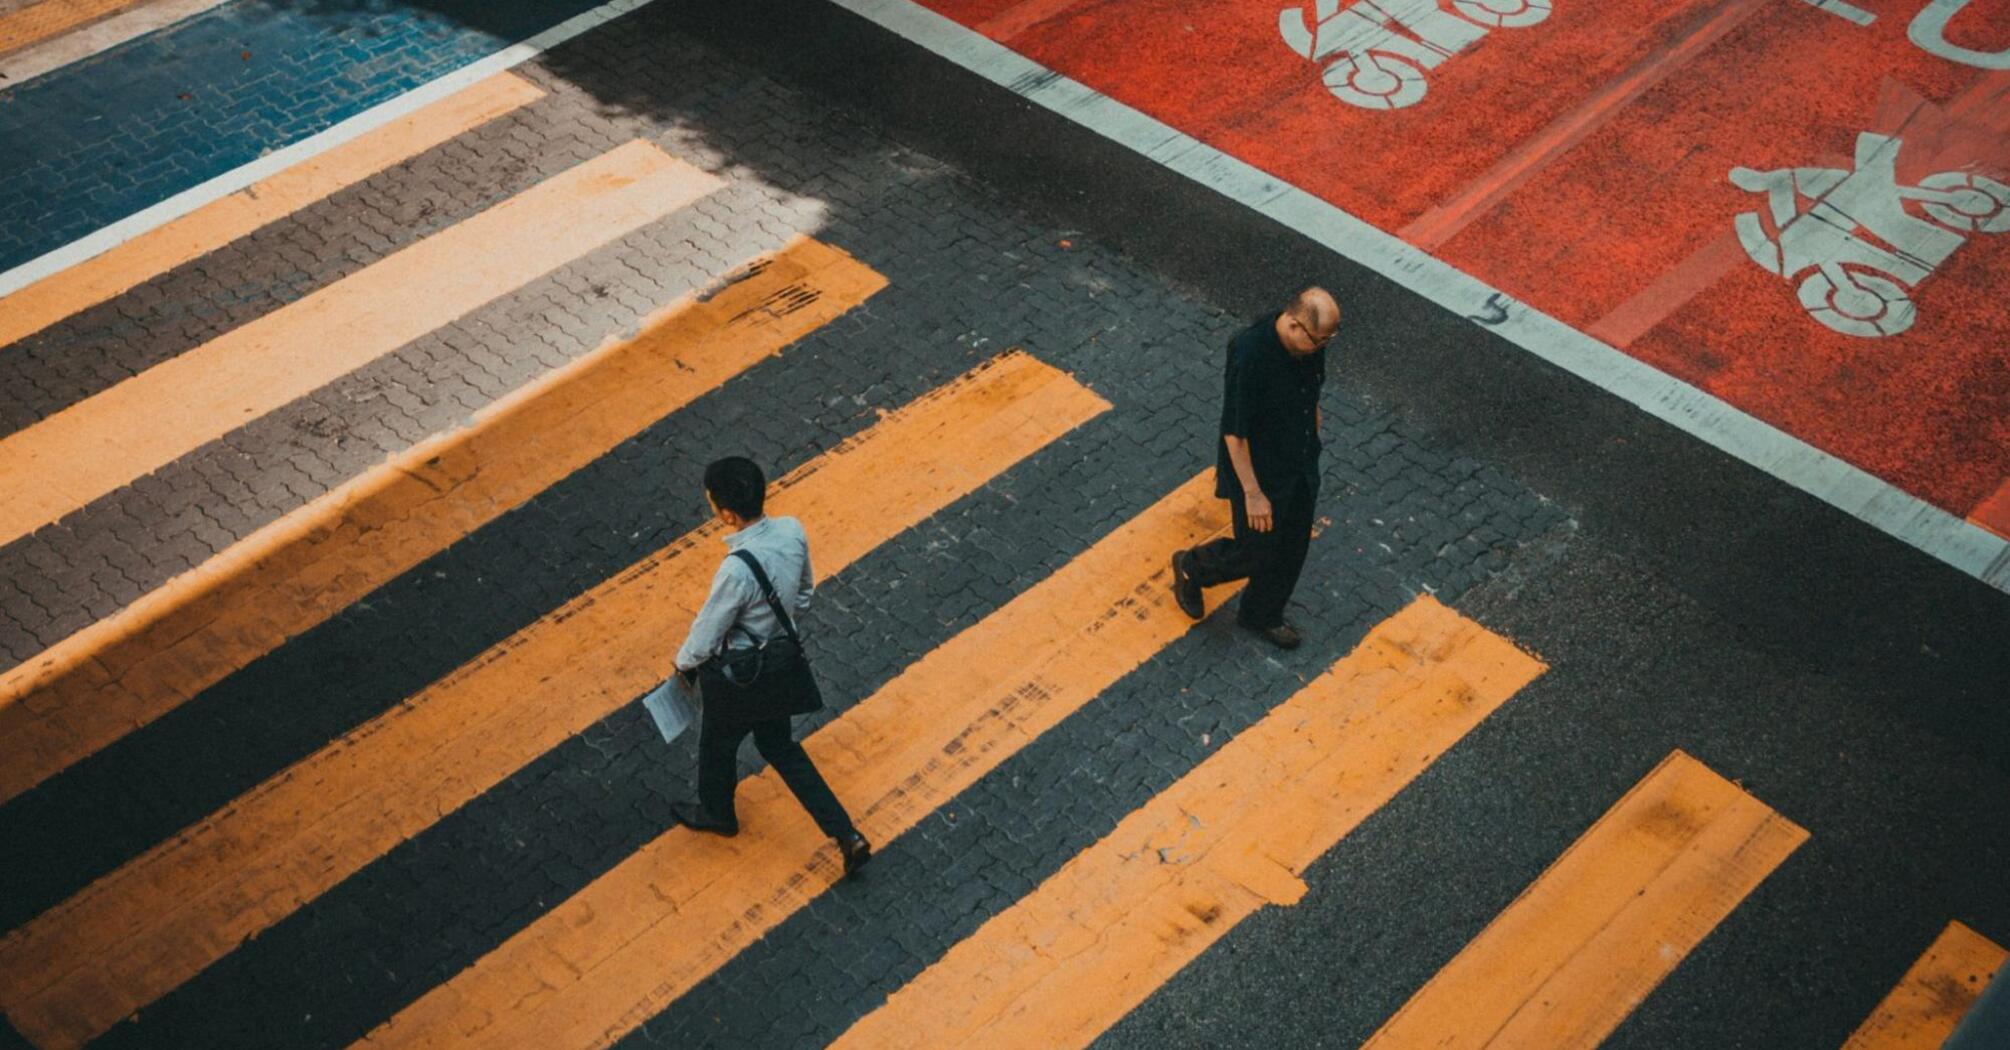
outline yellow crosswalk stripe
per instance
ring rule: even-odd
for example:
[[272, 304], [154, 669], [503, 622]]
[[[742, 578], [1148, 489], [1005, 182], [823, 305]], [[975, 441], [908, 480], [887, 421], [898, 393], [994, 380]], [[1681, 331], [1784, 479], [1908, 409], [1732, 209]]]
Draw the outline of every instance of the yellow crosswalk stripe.
[[1061, 1048], [1086, 1046], [1237, 924], [1266, 904], [1292, 905], [1303, 895], [1305, 870], [1544, 669], [1541, 662], [1430, 598], [1421, 598], [1373, 630], [1353, 652], [1075, 857], [1031, 894], [980, 927], [832, 1045], [845, 1048], [900, 1046]]
[[[943, 644], [809, 739], [806, 747], [869, 838], [884, 846], [1185, 633], [1191, 625], [1167, 594], [1169, 552], [1225, 530], [1226, 510], [1205, 474], [1198, 476], [982, 621]], [[732, 839], [709, 838], [678, 827], [652, 842], [454, 978], [428, 993], [358, 1044], [376, 1047], [532, 1047], [547, 1050], [608, 1045], [646, 1020], [834, 883], [842, 863], [769, 770], [740, 787], [741, 834]], [[1217, 601], [1234, 592], [1218, 587]]]
[[0, 298], [0, 346], [6, 346], [236, 240], [344, 188], [542, 97], [542, 90], [515, 74], [500, 73], [283, 171]]
[[337, 282], [0, 440], [0, 484], [10, 495], [0, 506], [0, 544], [12, 541], [385, 354], [578, 257], [689, 203], [722, 185], [720, 180], [643, 142], [632, 142], [599, 156]]
[[[0, 55], [20, 50], [133, 6], [141, 0], [38, 0], [16, 10], [0, 15]], [[0, 345], [7, 341], [0, 337]]]
[[467, 428], [430, 438], [262, 529], [115, 614], [0, 676], [0, 803], [163, 714], [578, 469], [654, 422], [859, 303], [884, 286], [884, 278], [839, 250], [801, 239], [745, 269], [710, 297], [687, 296], [648, 319], [634, 338], [617, 338], [484, 408]]
[[2010, 959], [2010, 952], [1961, 923], [1951, 922], [1844, 1045], [1843, 1050], [1937, 1050], [1952, 1034], [1994, 976]]
[[[450, 675], [100, 880], [0, 942], [0, 1007], [19, 1031], [42, 1047], [78, 1045], [175, 986], [377, 857], [637, 696], [667, 670], [671, 640], [701, 605], [717, 563], [722, 528], [714, 522], [681, 538], [473, 659]], [[1067, 376], [1023, 354], [1012, 352], [902, 409], [775, 483], [772, 511], [802, 517], [813, 539], [817, 569], [833, 574], [1110, 406]]]
[[1809, 837], [1807, 832], [1691, 757], [1677, 750], [1633, 788], [1371, 1038], [1363, 1050], [1414, 1048], [1542, 1047], [1551, 1050], [1595, 1047], [1755, 888]]

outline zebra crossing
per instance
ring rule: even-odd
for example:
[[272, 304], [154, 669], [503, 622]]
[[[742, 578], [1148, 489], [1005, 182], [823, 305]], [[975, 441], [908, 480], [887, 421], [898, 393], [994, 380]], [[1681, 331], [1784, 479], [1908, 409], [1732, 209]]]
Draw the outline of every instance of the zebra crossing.
[[1109, 836], [1076, 856], [1033, 894], [995, 918], [846, 1033], [836, 1046], [890, 1046], [914, 1038], [931, 1045], [1084, 1046], [1249, 914], [1266, 905], [1290, 906], [1302, 898], [1304, 869], [1544, 668], [1514, 646], [1425, 596], [1377, 627], [1351, 654], [1121, 823]]
[[[0, 697], [36, 699], [0, 707], [9, 761], [0, 778], [1, 801], [161, 714], [383, 584], [708, 389], [863, 299], [882, 283], [869, 271], [815, 242], [802, 242], [735, 275], [709, 301], [672, 303], [634, 339], [618, 339], [490, 405], [467, 427], [422, 442], [249, 536], [204, 565], [0, 677]], [[665, 352], [681, 353], [678, 369], [663, 369]]]
[[0, 515], [0, 542], [18, 538], [298, 397], [332, 381], [576, 257], [689, 203], [720, 185], [718, 180], [639, 141], [595, 159], [347, 278], [0, 440], [0, 471], [35, 482]]
[[[79, 762], [117, 763], [117, 745], [256, 663], [754, 368], [793, 366], [791, 347], [899, 292], [896, 283], [835, 245], [800, 235], [693, 292], [657, 304], [641, 325], [499, 398], [460, 428], [428, 436], [0, 677], [0, 807], [32, 796]], [[713, 522], [665, 542], [182, 828], [69, 891], [0, 939], [0, 1014], [36, 1047], [83, 1046], [111, 1031], [631, 702], [660, 676], [669, 639], [701, 601], [720, 530]], [[1354, 649], [888, 997], [837, 1041], [847, 1045], [1088, 1045], [1251, 913], [1299, 900], [1308, 868], [1546, 670], [1540, 638], [1509, 639], [1425, 595], [1374, 625]], [[728, 180], [639, 139], [598, 156], [301, 299], [0, 440], [0, 476], [11, 493], [0, 541], [60, 522], [80, 508], [475, 309], [719, 191]], [[1812, 834], [1702, 762], [1678, 751], [1650, 772], [1373, 1036], [1372, 1046], [1596, 1046]], [[806, 744], [875, 843], [893, 843], [1196, 630], [1169, 602], [1165, 556], [1226, 529], [1226, 510], [1199, 474], [1093, 537], [817, 729]], [[835, 887], [838, 865], [766, 772], [741, 789], [745, 834], [724, 842], [669, 829], [384, 1017], [357, 1045], [608, 1046], [627, 1037]], [[832, 580], [1117, 409], [1114, 399], [1025, 349], [988, 349], [972, 367], [791, 468], [775, 485], [773, 506], [810, 524], [819, 574]], [[342, 186], [537, 98], [506, 73], [278, 182], [0, 300], [16, 339], [273, 223]], [[1963, 966], [1979, 973], [1994, 945], [1968, 930]], [[314, 696], [272, 697], [276, 715]]]
[[2010, 960], [2010, 952], [1959, 922], [1953, 922], [1937, 937], [1881, 1003], [1844, 1044], [1844, 1050], [1896, 1050], [1903, 1047], [1937, 1047], [1950, 1037], [1993, 975]]

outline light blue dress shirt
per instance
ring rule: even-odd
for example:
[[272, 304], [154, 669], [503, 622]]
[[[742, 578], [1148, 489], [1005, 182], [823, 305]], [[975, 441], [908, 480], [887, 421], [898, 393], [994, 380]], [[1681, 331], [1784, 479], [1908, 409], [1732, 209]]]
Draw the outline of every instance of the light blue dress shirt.
[[[751, 570], [729, 553], [715, 574], [708, 597], [676, 655], [675, 664], [680, 671], [693, 670], [727, 645], [741, 649], [782, 634], [782, 626], [767, 602]], [[815, 591], [805, 531], [797, 519], [785, 516], [762, 518], [725, 538], [729, 552], [745, 550], [757, 558], [800, 634], [803, 628], [802, 615]], [[732, 631], [737, 623], [746, 633]]]

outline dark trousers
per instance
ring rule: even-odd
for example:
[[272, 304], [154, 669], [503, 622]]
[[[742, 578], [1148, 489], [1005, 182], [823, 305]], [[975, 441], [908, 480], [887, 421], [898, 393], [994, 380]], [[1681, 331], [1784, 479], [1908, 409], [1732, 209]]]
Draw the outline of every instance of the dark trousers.
[[723, 722], [706, 716], [700, 723], [698, 789], [701, 806], [709, 819], [737, 826], [734, 798], [737, 782], [737, 754], [740, 742], [751, 733], [758, 753], [770, 764], [825, 834], [834, 838], [847, 837], [855, 828], [849, 816], [800, 744], [793, 737], [790, 719], [786, 716], [753, 722]]
[[1273, 522], [1269, 533], [1251, 530], [1241, 492], [1229, 496], [1233, 518], [1233, 535], [1193, 548], [1189, 565], [1193, 579], [1204, 588], [1247, 578], [1250, 583], [1241, 599], [1237, 622], [1262, 630], [1284, 623], [1284, 610], [1299, 579], [1309, 547], [1317, 486], [1303, 482], [1283, 487], [1276, 493], [1265, 492], [1272, 502]]

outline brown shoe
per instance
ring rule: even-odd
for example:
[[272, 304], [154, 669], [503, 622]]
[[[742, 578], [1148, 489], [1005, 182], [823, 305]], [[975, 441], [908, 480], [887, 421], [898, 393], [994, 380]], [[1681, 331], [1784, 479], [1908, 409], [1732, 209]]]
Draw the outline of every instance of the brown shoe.
[[1171, 560], [1172, 578], [1171, 590], [1177, 606], [1192, 619], [1199, 620], [1205, 616], [1205, 610], [1201, 587], [1193, 580], [1190, 570], [1190, 552], [1182, 550], [1174, 553]]
[[1300, 646], [1303, 640], [1299, 631], [1288, 624], [1280, 624], [1269, 628], [1258, 628], [1243, 624], [1244, 629], [1251, 631], [1282, 650], [1292, 650]]

